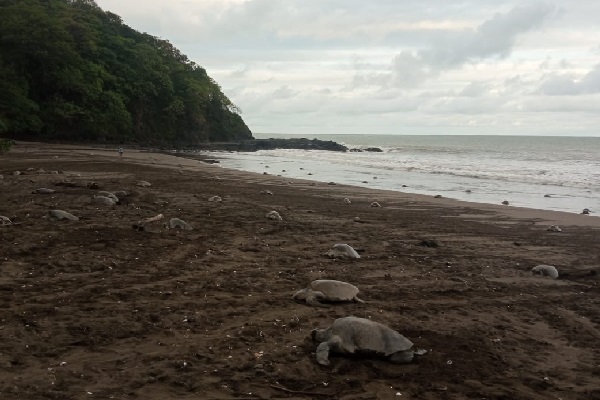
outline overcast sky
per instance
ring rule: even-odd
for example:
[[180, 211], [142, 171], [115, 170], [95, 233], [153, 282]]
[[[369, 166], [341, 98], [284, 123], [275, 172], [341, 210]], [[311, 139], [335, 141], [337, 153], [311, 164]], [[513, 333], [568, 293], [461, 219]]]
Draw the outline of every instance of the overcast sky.
[[101, 8], [119, 15], [132, 28], [170, 41], [193, 61], [204, 67], [232, 101], [242, 109], [242, 117], [254, 133], [330, 134], [338, 133], [397, 134], [508, 134], [600, 136], [600, 0], [503, 1], [499, 0], [209, 0], [95, 0]]

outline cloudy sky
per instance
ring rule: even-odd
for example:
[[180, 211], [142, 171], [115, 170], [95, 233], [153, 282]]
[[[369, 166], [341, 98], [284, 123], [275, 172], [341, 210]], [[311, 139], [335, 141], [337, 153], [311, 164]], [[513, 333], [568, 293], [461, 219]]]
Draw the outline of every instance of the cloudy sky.
[[516, 0], [218, 0], [95, 0], [100, 7], [119, 15], [133, 28], [170, 41], [218, 82], [227, 96], [242, 109], [242, 116], [254, 133], [327, 134], [357, 133], [378, 134], [510, 134], [600, 136], [600, 0], [558, 0], [538, 1]]

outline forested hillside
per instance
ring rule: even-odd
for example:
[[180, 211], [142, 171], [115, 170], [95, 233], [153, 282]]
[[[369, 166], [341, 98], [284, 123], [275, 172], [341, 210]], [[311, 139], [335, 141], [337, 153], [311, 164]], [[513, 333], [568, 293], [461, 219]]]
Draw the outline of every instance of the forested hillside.
[[124, 24], [119, 16], [99, 8], [93, 0], [0, 0], [0, 137], [20, 139], [188, 145], [210, 141], [225, 141], [252, 138], [251, 132], [243, 121], [236, 106], [223, 94], [219, 86], [203, 68], [193, 62], [167, 41], [135, 30]]

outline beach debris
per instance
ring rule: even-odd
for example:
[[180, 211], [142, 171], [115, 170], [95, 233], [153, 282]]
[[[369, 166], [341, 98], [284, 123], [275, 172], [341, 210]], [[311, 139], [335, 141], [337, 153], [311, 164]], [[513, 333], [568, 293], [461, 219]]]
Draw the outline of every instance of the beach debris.
[[379, 204], [381, 203], [376, 202], [372, 202], [370, 205], [370, 207], [383, 207]]
[[548, 276], [555, 279], [559, 277], [559, 274], [557, 270], [554, 266], [547, 265], [541, 264], [543, 265], [538, 265], [532, 268], [532, 272], [536, 274], [539, 274], [544, 276]]
[[556, 225], [552, 225], [547, 228], [547, 231], [556, 232], [560, 232], [562, 231], [560, 227]]
[[30, 167], [26, 169], [27, 172], [31, 172], [35, 170], [35, 168], [31, 167]]
[[332, 181], [327, 183], [329, 184], [327, 185], [337, 185], [337, 183]]
[[105, 196], [99, 196], [95, 195], [92, 199], [93, 203], [106, 206], [113, 206], [117, 203], [110, 198]]
[[59, 171], [55, 170], [53, 170], [49, 172], [51, 173], [49, 174], [58, 175], [59, 173]]
[[366, 184], [370, 182], [367, 181], [362, 181], [362, 183]]
[[464, 192], [467, 193], [471, 193], [473, 192], [469, 189], [468, 189]]
[[0, 180], [4, 179], [4, 176], [0, 174]]
[[13, 174], [14, 176], [18, 176], [21, 175], [21, 172], [17, 170], [18, 171], [14, 171]]
[[509, 205], [509, 202], [506, 200], [505, 200], [501, 203], [504, 205]]
[[581, 214], [588, 215], [589, 215], [591, 211], [587, 208], [584, 208], [582, 212], [581, 213]]
[[0, 215], [0, 224], [1, 226], [8, 225], [12, 225], [12, 222], [8, 217]]
[[263, 175], [270, 175], [266, 172], [263, 172]]
[[317, 363], [326, 366], [330, 365], [329, 353], [340, 354], [370, 354], [385, 358], [392, 363], [403, 364], [410, 363], [416, 355], [424, 355], [426, 350], [413, 350], [413, 343], [407, 338], [396, 331], [383, 324], [367, 319], [351, 316], [335, 319], [329, 328], [312, 330], [311, 335], [313, 341], [319, 342], [316, 352]]
[[438, 194], [433, 197], [435, 198], [442, 198], [442, 195]]
[[136, 185], [139, 187], [150, 187], [151, 185], [152, 184], [147, 181], [141, 180], [142, 181], [138, 181]]
[[347, 205], [351, 204], [351, 200], [347, 197], [346, 197], [342, 200], [343, 204], [347, 204]]
[[99, 187], [98, 183], [94, 182], [88, 182], [87, 184], [86, 182], [86, 187], [90, 189], [96, 190], [100, 188]]
[[309, 175], [313, 175], [310, 171], [308, 174]]
[[208, 199], [209, 202], [222, 202], [222, 198], [219, 196], [213, 196]]
[[184, 221], [178, 218], [171, 218], [168, 223], [169, 224], [166, 224], [169, 228], [174, 229], [191, 230], [193, 229], [191, 225]]
[[269, 190], [261, 190], [260, 193], [263, 194], [269, 195], [273, 195], [273, 192]]
[[437, 248], [439, 245], [439, 244], [436, 240], [432, 239], [424, 239], [418, 244], [421, 246], [433, 248]]
[[70, 213], [67, 212], [62, 210], [50, 210], [49, 209], [48, 214], [49, 217], [60, 221], [61, 220], [66, 220], [77, 221], [80, 219], [79, 218]]
[[407, 184], [403, 184], [401, 187], [405, 188], [409, 186], [405, 185]]
[[267, 213], [266, 216], [268, 219], [281, 221], [283, 219], [277, 211], [271, 211]]
[[545, 194], [544, 197], [547, 198], [551, 198], [551, 195], [549, 194]]
[[56, 192], [55, 190], [47, 188], [38, 188], [32, 193], [43, 194], [51, 194]]
[[324, 253], [331, 258], [343, 258], [356, 259], [360, 259], [360, 255], [359, 255], [354, 248], [347, 244], [335, 244], [332, 249]]
[[336, 280], [315, 280], [310, 283], [309, 287], [300, 290], [295, 293], [292, 298], [295, 300], [300, 300], [305, 301], [308, 305], [317, 307], [325, 305], [320, 302], [324, 301], [331, 302], [357, 302], [364, 303], [364, 301], [358, 298], [359, 289], [355, 286], [349, 283]]

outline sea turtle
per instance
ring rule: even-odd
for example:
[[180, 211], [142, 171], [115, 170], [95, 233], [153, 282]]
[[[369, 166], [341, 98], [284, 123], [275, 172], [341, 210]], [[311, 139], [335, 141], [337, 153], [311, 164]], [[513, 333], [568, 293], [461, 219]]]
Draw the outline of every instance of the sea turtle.
[[55, 219], [60, 220], [66, 219], [69, 220], [73, 221], [77, 221], [80, 219], [79, 218], [65, 211], [61, 210], [49, 210], [48, 212], [48, 216]]
[[261, 190], [260, 193], [262, 194], [273, 195], [273, 192], [269, 190]]
[[213, 196], [208, 199], [209, 202], [220, 202], [222, 201], [221, 197], [217, 196]]
[[122, 190], [112, 192], [113, 196], [114, 195], [118, 198], [122, 198], [127, 196], [130, 194], [126, 191]]
[[150, 187], [151, 185], [152, 184], [147, 181], [146, 181], [140, 180], [142, 181], [137, 182], [137, 186], [142, 187]]
[[559, 274], [557, 270], [554, 266], [546, 265], [541, 264], [543, 265], [538, 265], [532, 268], [532, 272], [538, 274], [540, 274], [544, 276], [548, 276], [555, 279], [559, 277]]
[[0, 214], [0, 226], [3, 225], [12, 225], [12, 221], [7, 217], [5, 216], [1, 216]]
[[120, 202], [118, 196], [111, 192], [105, 191], [100, 191], [95, 195], [106, 197], [112, 200], [116, 203]]
[[169, 221], [167, 226], [172, 229], [192, 230], [193, 229], [191, 225], [184, 221], [178, 218], [171, 218]]
[[556, 232], [560, 232], [562, 231], [560, 227], [556, 225], [552, 225], [547, 228], [547, 231]]
[[342, 258], [359, 259], [360, 255], [348, 244], [335, 244], [332, 249], [331, 249], [325, 254], [331, 258]]
[[277, 211], [270, 211], [270, 212], [266, 214], [266, 217], [273, 220], [281, 221], [283, 219]]
[[324, 306], [320, 301], [339, 302], [348, 302], [352, 301], [357, 302], [364, 303], [364, 301], [358, 298], [359, 289], [352, 284], [336, 280], [315, 280], [310, 283], [309, 287], [297, 291], [293, 296], [293, 300], [304, 300], [308, 305], [315, 306]]
[[590, 214], [590, 210], [588, 208], [584, 208], [582, 212], [581, 213], [581, 214], [588, 215]]
[[50, 194], [55, 193], [55, 190], [47, 188], [37, 188], [34, 193], [41, 194]]
[[102, 196], [93, 196], [93, 197], [92, 201], [97, 204], [108, 206], [113, 206], [117, 203], [114, 200], [108, 197]]
[[371, 354], [386, 358], [389, 362], [401, 364], [410, 363], [416, 355], [421, 355], [427, 352], [423, 350], [414, 350], [411, 341], [396, 331], [380, 323], [367, 319], [350, 316], [336, 319], [329, 328], [318, 330], [313, 330], [311, 334], [312, 340], [320, 343], [316, 350], [316, 358], [318, 363], [325, 366], [330, 365], [329, 356], [330, 352], [344, 354], [357, 354], [364, 353]]
[[351, 204], [351, 200], [347, 197], [346, 197], [342, 200], [343, 204], [345, 204], [350, 205]]
[[505, 200], [501, 203], [504, 205], [509, 205], [509, 202], [506, 200]]

